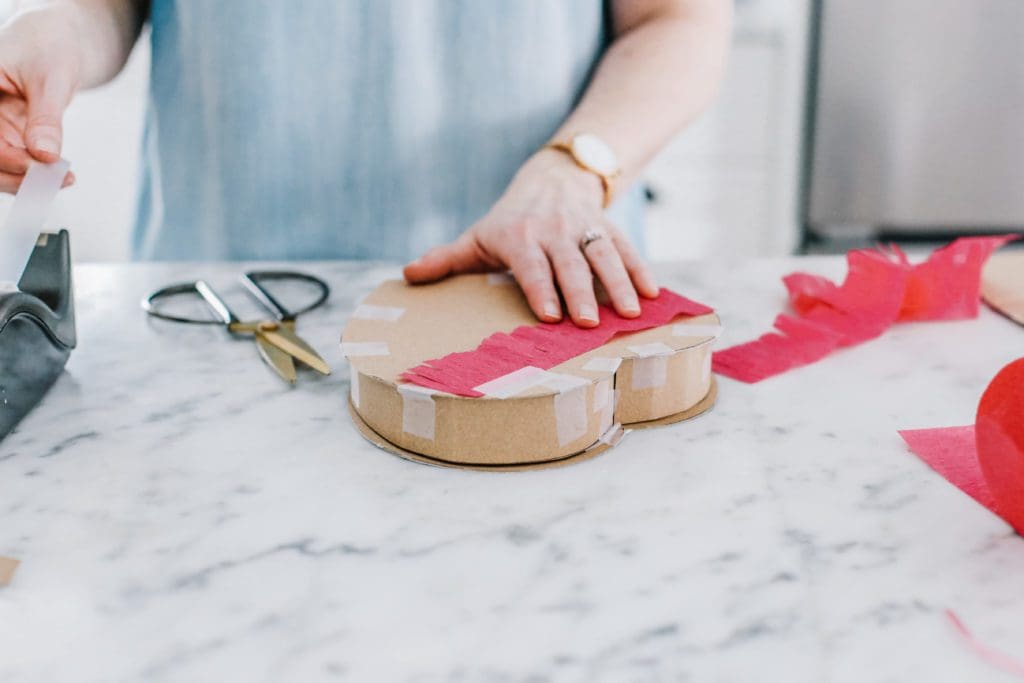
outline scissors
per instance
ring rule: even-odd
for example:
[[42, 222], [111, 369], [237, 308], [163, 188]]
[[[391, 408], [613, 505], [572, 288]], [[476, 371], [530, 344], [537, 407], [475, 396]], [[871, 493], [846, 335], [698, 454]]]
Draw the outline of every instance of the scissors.
[[[311, 346], [295, 333], [295, 324], [297, 317], [322, 305], [330, 294], [329, 286], [322, 280], [306, 273], [290, 271], [248, 271], [239, 276], [248, 293], [273, 317], [254, 321], [241, 321], [209, 284], [202, 280], [170, 285], [156, 290], [143, 299], [142, 307], [148, 315], [174, 322], [190, 324], [222, 324], [232, 336], [253, 336], [261, 357], [277, 374], [290, 383], [294, 383], [297, 378], [294, 360], [297, 360], [323, 374], [330, 374], [330, 367]], [[271, 281], [309, 282], [320, 291], [314, 301], [294, 312], [284, 307], [261, 283]], [[191, 318], [172, 314], [161, 310], [157, 302], [176, 296], [194, 294], [200, 296], [216, 317], [212, 318]]]

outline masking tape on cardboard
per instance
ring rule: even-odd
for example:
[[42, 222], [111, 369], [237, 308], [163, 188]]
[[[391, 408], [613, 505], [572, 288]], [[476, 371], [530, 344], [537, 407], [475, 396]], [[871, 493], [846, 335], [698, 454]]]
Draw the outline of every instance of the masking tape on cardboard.
[[712, 355], [709, 351], [705, 356], [702, 362], [702, 382], [708, 382], [710, 379], [712, 371]]
[[8, 557], [0, 556], [0, 587], [3, 587], [9, 584], [13, 577], [20, 563], [19, 561]]
[[578, 387], [584, 386], [590, 382], [583, 378], [568, 374], [546, 371], [543, 375], [539, 377], [535, 383], [559, 392], [565, 392]]
[[554, 396], [554, 405], [556, 421], [556, 428], [559, 444], [564, 445], [576, 440], [585, 435], [588, 425], [587, 402], [587, 387], [583, 385], [560, 392]]
[[702, 325], [680, 324], [676, 324], [672, 326], [672, 335], [678, 337], [711, 337], [716, 339], [721, 336], [723, 329], [721, 325]]
[[617, 370], [621, 363], [621, 358], [601, 357], [597, 357], [591, 359], [581, 367], [582, 370], [598, 372], [606, 372], [613, 373]]
[[614, 410], [611, 404], [606, 406], [601, 414], [599, 422], [599, 432], [602, 433], [606, 431], [614, 422]]
[[675, 352], [672, 348], [661, 342], [654, 342], [648, 344], [629, 346], [629, 349], [639, 356], [633, 360], [631, 389], [635, 390], [659, 387], [664, 385], [667, 381], [668, 356]]
[[342, 342], [341, 347], [343, 355], [347, 358], [366, 356], [385, 356], [390, 355], [388, 346], [386, 342]]
[[601, 435], [598, 439], [599, 443], [604, 443], [610, 446], [614, 446], [618, 444], [626, 434], [626, 430], [618, 422], [609, 426]]
[[404, 314], [405, 308], [397, 307], [380, 306], [368, 304], [360, 304], [353, 312], [351, 318], [365, 320], [379, 320], [393, 322], [398, 320]]
[[358, 409], [360, 408], [360, 377], [358, 371], [357, 372], [350, 362], [349, 364], [350, 384], [350, 396], [352, 404]]
[[487, 283], [490, 285], [500, 285], [515, 284], [515, 279], [509, 272], [499, 272], [495, 273], [487, 273]]
[[667, 356], [675, 353], [675, 350], [662, 342], [654, 342], [646, 344], [634, 345], [626, 347], [631, 351], [637, 354], [638, 357], [643, 358], [658, 356]]
[[436, 392], [427, 388], [412, 384], [398, 384], [398, 390], [403, 402], [402, 423], [403, 432], [429, 440], [433, 440], [435, 436], [436, 410], [433, 396]]
[[610, 379], [603, 379], [595, 384], [593, 404], [593, 411], [598, 412], [604, 409], [610, 403], [612, 390]]
[[637, 358], [633, 359], [633, 369], [631, 387], [634, 390], [661, 387], [667, 382], [667, 376], [668, 356], [652, 356], [651, 357]]
[[526, 389], [540, 384], [547, 372], [534, 366], [526, 366], [517, 370], [475, 387], [475, 390], [487, 396], [495, 398], [507, 398], [517, 394]]

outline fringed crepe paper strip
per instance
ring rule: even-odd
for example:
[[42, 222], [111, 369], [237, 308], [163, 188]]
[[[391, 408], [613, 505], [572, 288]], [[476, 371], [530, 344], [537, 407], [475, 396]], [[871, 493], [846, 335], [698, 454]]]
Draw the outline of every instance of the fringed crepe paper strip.
[[854, 250], [847, 254], [848, 274], [840, 286], [823, 277], [806, 273], [794, 273], [783, 278], [795, 316], [781, 313], [775, 320], [775, 330], [755, 340], [714, 352], [714, 371], [742, 382], [753, 383], [820, 360], [834, 351], [878, 337], [893, 324], [900, 321], [927, 321], [975, 318], [979, 310], [981, 271], [990, 254], [1019, 235], [1002, 236], [961, 238], [934, 252], [925, 262], [914, 265], [899, 248]]
[[495, 333], [483, 340], [475, 350], [450, 354], [441, 358], [427, 361], [403, 373], [401, 379], [428, 388], [468, 397], [483, 396], [475, 387], [529, 366], [547, 370], [563, 362], [603, 345], [620, 333], [640, 331], [663, 325], [681, 316], [697, 316], [714, 312], [711, 308], [662, 288], [657, 298], [642, 301], [641, 314], [638, 318], [623, 318], [607, 305], [600, 306], [600, 326], [587, 329], [580, 328], [567, 319], [555, 324], [544, 323], [518, 327], [509, 334]]

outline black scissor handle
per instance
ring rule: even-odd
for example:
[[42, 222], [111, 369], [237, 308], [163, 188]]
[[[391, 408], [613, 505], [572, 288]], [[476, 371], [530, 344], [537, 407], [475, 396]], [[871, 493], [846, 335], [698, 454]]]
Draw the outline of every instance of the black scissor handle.
[[[292, 321], [298, 316], [323, 304], [329, 296], [330, 289], [326, 282], [315, 276], [300, 272], [272, 270], [268, 271], [247, 271], [240, 278], [242, 283], [253, 297], [280, 321]], [[299, 281], [311, 283], [319, 289], [319, 294], [313, 302], [298, 310], [292, 312], [284, 306], [261, 284], [265, 281]]]
[[[170, 285], [159, 289], [148, 295], [142, 302], [142, 306], [146, 313], [154, 317], [174, 322], [193, 324], [217, 324], [229, 326], [239, 321], [227, 305], [205, 281], [201, 280], [188, 282]], [[198, 294], [216, 316], [216, 319], [198, 319], [175, 315], [161, 311], [157, 304], [159, 300], [185, 294]]]

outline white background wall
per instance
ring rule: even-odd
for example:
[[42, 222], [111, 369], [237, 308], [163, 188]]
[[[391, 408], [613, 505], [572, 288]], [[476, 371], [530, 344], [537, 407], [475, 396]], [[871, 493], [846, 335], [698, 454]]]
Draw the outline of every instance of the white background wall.
[[[733, 50], [728, 73], [719, 99], [709, 112], [680, 136], [652, 164], [646, 176], [657, 197], [648, 214], [648, 251], [658, 261], [709, 257], [783, 254], [792, 251], [797, 240], [798, 149], [803, 101], [807, 0], [737, 0]], [[51, 223], [72, 229], [76, 261], [110, 261], [127, 259], [138, 180], [138, 152], [148, 70], [147, 40], [141, 40], [124, 72], [113, 82], [97, 90], [81, 93], [66, 112], [65, 155], [71, 162], [79, 182], [60, 194]], [[5, 212], [10, 198], [1, 198], [0, 212]], [[0, 14], [11, 0], [0, 0]]]

